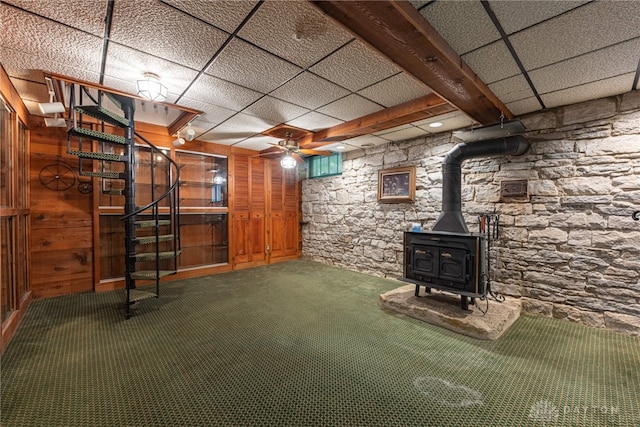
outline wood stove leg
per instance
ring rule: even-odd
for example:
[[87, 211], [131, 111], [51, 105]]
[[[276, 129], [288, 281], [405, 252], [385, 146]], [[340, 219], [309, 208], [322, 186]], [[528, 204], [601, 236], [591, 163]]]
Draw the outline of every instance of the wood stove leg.
[[[420, 297], [419, 293], [420, 289], [420, 285], [416, 284], [415, 291], [414, 293], [415, 297]], [[425, 286], [425, 294], [430, 294], [431, 292], [431, 288]]]
[[462, 310], [468, 311], [468, 297], [464, 296], [461, 296], [461, 306]]

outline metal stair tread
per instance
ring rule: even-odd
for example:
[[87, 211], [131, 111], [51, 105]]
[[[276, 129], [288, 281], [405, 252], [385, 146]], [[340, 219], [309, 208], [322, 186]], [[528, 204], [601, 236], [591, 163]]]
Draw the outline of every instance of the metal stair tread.
[[155, 293], [146, 291], [138, 289], [130, 289], [129, 292], [129, 303], [131, 303], [139, 301], [150, 298], [156, 298], [159, 296]]
[[76, 106], [75, 109], [82, 113], [90, 116], [102, 121], [110, 123], [110, 124], [124, 128], [129, 126], [129, 122], [126, 118], [119, 115], [103, 107], [96, 105], [88, 105], [86, 106]]
[[117, 179], [124, 179], [123, 173], [119, 172], [113, 172], [109, 171], [101, 172], [83, 171], [79, 171], [79, 175], [83, 176], [94, 177], [102, 178]]
[[167, 235], [159, 235], [156, 240], [156, 236], [149, 236], [137, 237], [133, 239], [135, 243], [140, 244], [149, 244], [157, 242], [164, 242], [174, 240], [174, 236], [173, 234], [169, 234]]
[[154, 252], [138, 253], [134, 255], [135, 259], [138, 261], [153, 261], [157, 259], [169, 259], [178, 256], [182, 251], [163, 251], [158, 253], [156, 259], [156, 253]]
[[156, 270], [140, 270], [142, 271], [137, 271], [130, 274], [130, 278], [137, 280], [153, 280], [161, 278], [170, 275], [177, 273], [172, 270], [161, 270], [157, 273]]
[[[152, 227], [156, 225], [156, 221], [154, 220], [143, 220], [139, 221], [135, 222], [136, 227], [142, 228], [143, 227]], [[162, 226], [163, 225], [169, 225], [171, 224], [171, 220], [158, 220], [157, 223]]]
[[117, 135], [109, 134], [84, 128], [74, 127], [70, 129], [71, 133], [78, 136], [83, 137], [89, 138], [94, 140], [115, 143], [125, 145], [127, 144], [125, 137]]
[[83, 158], [89, 159], [111, 161], [117, 161], [122, 162], [126, 161], [126, 157], [117, 154], [97, 152], [91, 152], [75, 150], [68, 150], [68, 154]]

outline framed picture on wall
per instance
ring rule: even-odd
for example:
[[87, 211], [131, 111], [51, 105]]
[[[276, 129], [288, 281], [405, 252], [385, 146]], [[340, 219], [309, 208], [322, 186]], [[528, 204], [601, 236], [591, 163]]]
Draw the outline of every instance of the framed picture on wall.
[[379, 170], [378, 175], [378, 190], [377, 199], [379, 203], [405, 203], [415, 201], [416, 169], [415, 166], [409, 166], [390, 169]]

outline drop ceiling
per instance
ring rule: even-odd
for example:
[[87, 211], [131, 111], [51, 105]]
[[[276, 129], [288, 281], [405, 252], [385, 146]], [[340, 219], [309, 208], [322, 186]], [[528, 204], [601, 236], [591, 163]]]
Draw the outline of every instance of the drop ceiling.
[[[135, 94], [137, 81], [147, 72], [154, 72], [169, 89], [168, 102], [203, 112], [192, 123], [200, 140], [255, 150], [266, 149], [279, 139], [264, 132], [282, 124], [332, 136], [331, 129], [354, 129], [354, 125], [371, 117], [381, 117], [407, 103], [414, 105], [441, 94], [434, 81], [427, 81], [396, 57], [393, 49], [387, 52], [366, 35], [368, 26], [378, 32], [383, 31], [365, 20], [354, 19], [339, 23], [329, 9], [340, 2], [230, 0], [114, 0], [110, 11], [108, 0], [63, 1], [5, 0], [0, 4], [0, 61], [31, 113], [38, 114], [37, 103], [49, 100], [42, 72], [56, 73]], [[414, 1], [410, 1], [413, 13], [442, 37], [447, 45], [470, 69], [512, 116], [636, 90], [640, 71], [640, 9], [635, 1]], [[386, 128], [367, 127], [366, 134], [342, 139], [346, 134], [315, 144], [334, 151], [339, 143], [348, 150], [478, 125], [478, 121], [450, 98], [446, 108], [440, 106], [429, 116]], [[162, 110], [148, 105], [138, 113], [150, 122], [163, 124]], [[343, 2], [354, 8], [367, 2]], [[436, 120], [444, 124], [436, 129], [428, 126]]]

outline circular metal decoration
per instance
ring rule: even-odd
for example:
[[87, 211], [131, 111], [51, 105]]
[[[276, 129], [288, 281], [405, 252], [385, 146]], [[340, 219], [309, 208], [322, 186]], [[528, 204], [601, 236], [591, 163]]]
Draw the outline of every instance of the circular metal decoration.
[[51, 190], [58, 191], [63, 191], [72, 187], [76, 181], [75, 173], [71, 167], [62, 163], [58, 163], [54, 164], [48, 165], [41, 169], [39, 176], [40, 181], [42, 185]]
[[83, 194], [88, 194], [92, 192], [93, 187], [91, 182], [90, 181], [86, 181], [84, 182], [80, 182], [78, 185], [78, 191]]

